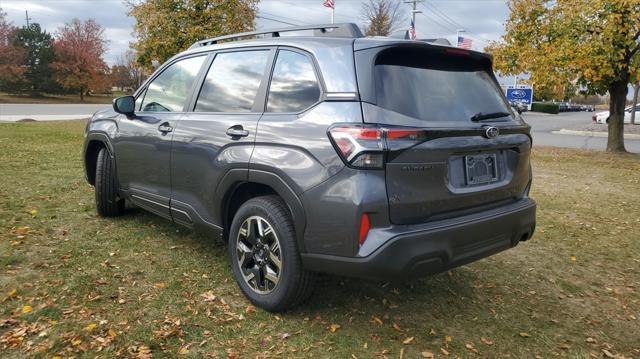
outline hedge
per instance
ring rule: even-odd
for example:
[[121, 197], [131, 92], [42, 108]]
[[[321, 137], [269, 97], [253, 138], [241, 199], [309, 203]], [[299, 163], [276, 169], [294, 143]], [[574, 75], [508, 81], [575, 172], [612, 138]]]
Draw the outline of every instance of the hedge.
[[533, 102], [532, 105], [531, 111], [547, 113], [554, 114], [558, 114], [559, 112], [559, 105], [555, 103], [541, 102]]

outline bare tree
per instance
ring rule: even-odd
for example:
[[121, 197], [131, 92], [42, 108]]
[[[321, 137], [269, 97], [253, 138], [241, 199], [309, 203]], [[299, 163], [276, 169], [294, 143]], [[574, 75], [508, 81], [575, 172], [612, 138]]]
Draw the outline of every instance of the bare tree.
[[398, 30], [404, 17], [400, 7], [402, 2], [398, 0], [370, 0], [362, 6], [363, 18], [366, 22], [365, 27], [365, 34], [368, 36], [388, 36], [393, 32]]

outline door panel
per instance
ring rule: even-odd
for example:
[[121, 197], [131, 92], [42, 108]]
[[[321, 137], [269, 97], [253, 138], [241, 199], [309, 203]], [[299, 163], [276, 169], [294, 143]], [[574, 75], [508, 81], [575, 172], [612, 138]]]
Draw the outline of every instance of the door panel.
[[264, 48], [248, 50], [218, 53], [210, 62], [209, 68], [197, 96], [190, 106], [195, 111], [185, 113], [174, 132], [172, 148], [171, 174], [172, 180], [171, 209], [174, 221], [184, 225], [191, 226], [196, 223], [201, 223], [211, 227], [221, 227], [219, 205], [215, 199], [216, 187], [228, 171], [235, 169], [242, 169], [248, 172], [248, 166], [253, 150], [257, 123], [262, 114], [267, 78], [274, 51]]
[[188, 99], [193, 90], [196, 78], [206, 58], [205, 55], [178, 60], [169, 65], [158, 74], [140, 94], [136, 102], [140, 104], [140, 109], [132, 116], [121, 116], [118, 123], [118, 132], [114, 142], [118, 180], [120, 185], [129, 195], [130, 200], [141, 207], [160, 215], [170, 218], [169, 203], [171, 188], [170, 166], [172, 134], [181, 117]]

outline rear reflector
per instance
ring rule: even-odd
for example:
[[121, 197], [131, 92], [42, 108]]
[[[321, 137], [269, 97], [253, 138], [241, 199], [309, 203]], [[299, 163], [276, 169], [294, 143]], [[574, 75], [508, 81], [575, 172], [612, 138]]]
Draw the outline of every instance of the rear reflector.
[[358, 245], [362, 245], [366, 239], [367, 236], [370, 229], [370, 223], [369, 216], [367, 213], [363, 213], [363, 214], [361, 218], [359, 232], [359, 240]]

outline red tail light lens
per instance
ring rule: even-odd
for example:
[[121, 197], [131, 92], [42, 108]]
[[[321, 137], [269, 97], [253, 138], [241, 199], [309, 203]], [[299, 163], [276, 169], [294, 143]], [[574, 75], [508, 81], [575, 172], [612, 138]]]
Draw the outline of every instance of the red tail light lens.
[[334, 143], [339, 154], [350, 166], [361, 168], [382, 168], [384, 161], [384, 153], [383, 130], [376, 126], [360, 125], [354, 125], [352, 126], [339, 126], [333, 127], [329, 130], [329, 134]]
[[329, 136], [335, 145], [336, 149], [338, 153], [346, 163], [352, 167], [371, 169], [384, 169], [385, 152], [388, 150], [395, 150], [408, 148], [426, 140], [427, 138], [425, 131], [421, 129], [409, 128], [389, 128], [372, 125], [359, 124], [349, 125], [337, 125], [329, 129]]
[[367, 213], [363, 213], [362, 217], [361, 218], [359, 232], [359, 245], [362, 245], [366, 239], [367, 236], [370, 229], [370, 221], [369, 216]]

